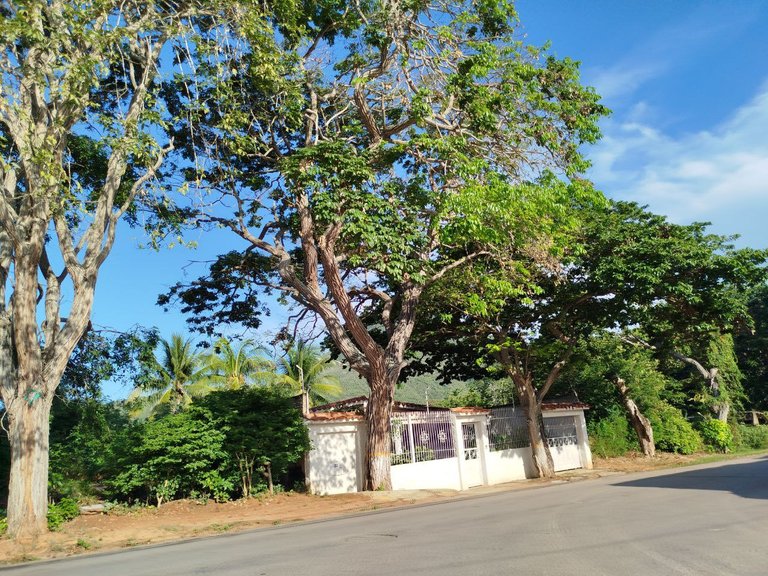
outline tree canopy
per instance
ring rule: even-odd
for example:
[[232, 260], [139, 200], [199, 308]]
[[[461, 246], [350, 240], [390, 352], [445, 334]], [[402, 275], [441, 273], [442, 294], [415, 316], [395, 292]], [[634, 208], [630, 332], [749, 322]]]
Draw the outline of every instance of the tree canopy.
[[[477, 262], [448, 276], [430, 291], [417, 329], [419, 357], [413, 369], [426, 369], [439, 364], [445, 379], [480, 377], [484, 368], [496, 368], [514, 381], [521, 404], [534, 414], [529, 418], [531, 436], [540, 436], [540, 405], [581, 340], [599, 331], [628, 329], [640, 325], [660, 348], [670, 350], [685, 342], [696, 342], [750, 322], [741, 293], [765, 276], [766, 251], [733, 248], [729, 238], [706, 233], [706, 224], [677, 225], [634, 204], [613, 201], [607, 209], [574, 207], [581, 224], [572, 234], [568, 251], [555, 268], [529, 266], [533, 273], [527, 293], [516, 292], [508, 281], [508, 271], [492, 261]], [[542, 442], [539, 465], [541, 475], [552, 471]]]
[[[367, 483], [372, 488], [389, 485], [388, 429], [393, 390], [400, 374], [422, 291], [449, 272], [477, 259], [523, 252], [535, 263], [547, 259], [560, 248], [561, 230], [569, 226], [565, 205], [575, 197], [587, 202], [599, 196], [578, 176], [587, 166], [579, 147], [598, 138], [597, 119], [606, 112], [594, 91], [579, 84], [578, 64], [523, 43], [517, 30], [517, 16], [511, 3], [452, 2], [395, 4], [375, 1], [358, 6], [323, 4], [297, 37], [268, 27], [241, 29], [239, 41], [218, 49], [197, 70], [205, 80], [172, 87], [176, 142], [194, 168], [186, 172], [191, 183], [211, 190], [210, 203], [197, 217], [198, 224], [226, 228], [246, 243], [246, 249], [221, 255], [204, 278], [173, 288], [160, 303], [179, 301], [196, 328], [211, 333], [222, 320], [257, 327], [264, 293], [274, 292], [296, 304], [298, 317], [318, 317], [347, 363], [370, 383]], [[376, 309], [384, 337], [379, 343], [359, 317]], [[274, 50], [269, 60], [254, 56], [254, 47], [265, 40]]]

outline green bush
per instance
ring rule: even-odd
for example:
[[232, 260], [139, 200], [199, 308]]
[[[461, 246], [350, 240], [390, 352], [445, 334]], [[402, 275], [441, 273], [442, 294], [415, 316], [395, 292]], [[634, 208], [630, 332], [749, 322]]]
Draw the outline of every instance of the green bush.
[[4, 535], [6, 533], [8, 526], [7, 518], [6, 516], [6, 512], [4, 509], [0, 509], [0, 536]]
[[652, 424], [656, 448], [663, 451], [685, 454], [692, 454], [701, 448], [701, 438], [692, 425], [688, 422], [677, 408], [665, 403], [659, 403], [650, 410], [647, 415]]
[[189, 497], [192, 493], [209, 495], [219, 501], [228, 499], [234, 487], [233, 479], [224, 473], [228, 468], [228, 455], [224, 448], [225, 430], [207, 411], [188, 411], [167, 416], [155, 421], [129, 427], [115, 446], [116, 469], [113, 476], [105, 482], [108, 490], [118, 499], [134, 499], [153, 500], [158, 504], [176, 498]]
[[621, 456], [632, 450], [637, 448], [637, 443], [634, 439], [628, 422], [623, 412], [616, 407], [609, 411], [608, 416], [589, 424], [588, 431], [592, 453], [602, 458]]
[[747, 425], [739, 425], [737, 428], [741, 438], [740, 446], [745, 448], [754, 449], [764, 449], [768, 448], [768, 426], [764, 425], [755, 426]]
[[54, 531], [58, 531], [64, 523], [75, 518], [79, 515], [79, 505], [76, 500], [69, 498], [63, 498], [57, 503], [48, 505], [47, 520], [49, 530]]
[[699, 423], [699, 432], [704, 443], [708, 446], [720, 452], [727, 452], [734, 447], [734, 438], [730, 428], [727, 423], [716, 419], [709, 419]]
[[296, 479], [291, 477], [291, 468], [301, 461], [310, 447], [307, 428], [300, 412], [290, 399], [275, 391], [264, 387], [248, 387], [243, 389], [217, 391], [195, 401], [193, 410], [203, 410], [217, 415], [217, 421], [225, 436], [224, 449], [228, 455], [229, 466], [227, 474], [239, 488], [240, 495], [247, 497], [265, 489], [266, 485], [261, 479], [268, 469], [275, 484], [292, 485]]

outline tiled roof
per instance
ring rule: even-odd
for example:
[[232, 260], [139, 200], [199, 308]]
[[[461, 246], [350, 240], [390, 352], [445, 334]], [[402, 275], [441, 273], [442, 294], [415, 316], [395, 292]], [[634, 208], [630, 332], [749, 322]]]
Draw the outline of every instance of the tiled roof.
[[463, 414], [487, 414], [491, 411], [488, 409], [477, 407], [456, 407], [449, 410], [454, 413]]
[[590, 405], [579, 401], [566, 401], [560, 402], [556, 401], [548, 402], [546, 401], [542, 403], [542, 411], [557, 410], [586, 410], [590, 409]]
[[305, 416], [306, 419], [312, 421], [342, 421], [353, 420], [358, 421], [363, 419], [363, 416], [355, 412], [337, 412], [324, 411], [320, 412], [312, 412]]

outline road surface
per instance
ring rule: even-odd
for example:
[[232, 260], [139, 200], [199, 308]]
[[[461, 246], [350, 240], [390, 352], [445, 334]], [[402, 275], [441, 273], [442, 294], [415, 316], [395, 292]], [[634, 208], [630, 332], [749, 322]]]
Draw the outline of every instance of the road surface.
[[768, 572], [768, 456], [668, 471], [616, 476], [396, 510], [181, 543], [2, 569], [0, 576], [45, 575], [68, 576], [182, 576], [211, 574], [221, 576], [400, 576], [434, 575], [443, 576], [501, 575], [625, 576], [702, 575], [765, 576]]

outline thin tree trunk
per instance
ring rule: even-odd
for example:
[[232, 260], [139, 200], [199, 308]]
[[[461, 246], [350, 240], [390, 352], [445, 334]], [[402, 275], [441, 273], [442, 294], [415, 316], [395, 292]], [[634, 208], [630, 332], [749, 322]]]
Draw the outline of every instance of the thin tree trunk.
[[532, 461], [536, 478], [551, 478], [555, 475], [554, 465], [544, 431], [541, 404], [538, 400], [531, 382], [522, 378], [518, 379], [522, 382], [517, 386], [521, 399], [521, 405], [524, 412], [531, 445]]
[[49, 438], [49, 422], [51, 407], [50, 397], [38, 396], [36, 391], [28, 390], [29, 397], [18, 397], [6, 405], [9, 423], [8, 434], [11, 456], [8, 508], [8, 535], [19, 540], [33, 540], [47, 531], [47, 505]]
[[627, 413], [629, 421], [635, 431], [642, 450], [646, 457], [655, 457], [655, 445], [652, 426], [650, 420], [642, 413], [637, 405], [629, 396], [629, 390], [624, 380], [620, 378], [617, 378], [613, 381], [620, 393], [624, 407]]
[[694, 367], [707, 382], [711, 395], [715, 398], [719, 398], [721, 401], [712, 405], [712, 409], [719, 421], [727, 422], [730, 410], [730, 403], [722, 397], [722, 393], [718, 379], [719, 367], [714, 367], [707, 369], [699, 362], [693, 358], [685, 356], [678, 352], [673, 352], [673, 356], [679, 360]]
[[365, 490], [391, 490], [391, 445], [390, 434], [393, 399], [394, 383], [390, 382], [386, 371], [382, 365], [375, 368], [372, 364], [369, 377], [370, 394], [366, 412], [366, 420], [368, 432], [366, 451], [366, 467]]

